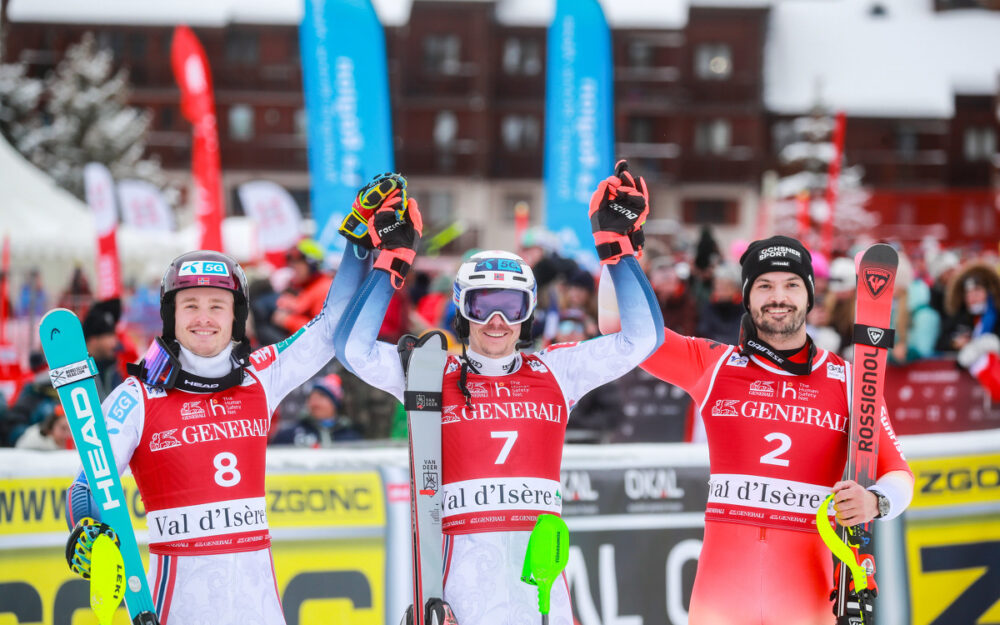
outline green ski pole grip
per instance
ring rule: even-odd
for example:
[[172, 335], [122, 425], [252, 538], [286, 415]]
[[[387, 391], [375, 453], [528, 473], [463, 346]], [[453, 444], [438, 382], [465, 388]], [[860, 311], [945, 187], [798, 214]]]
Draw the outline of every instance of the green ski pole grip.
[[831, 526], [827, 514], [828, 507], [835, 496], [831, 493], [818, 508], [816, 516], [817, 527], [823, 541], [835, 556], [849, 568], [853, 578], [856, 592], [860, 593], [867, 588], [867, 573], [864, 567], [859, 564], [851, 548], [843, 542]]
[[547, 615], [550, 609], [550, 594], [552, 585], [562, 572], [568, 562], [569, 548], [569, 533], [566, 524], [560, 516], [549, 514], [540, 514], [530, 535], [521, 576], [523, 582], [538, 586], [539, 613]]

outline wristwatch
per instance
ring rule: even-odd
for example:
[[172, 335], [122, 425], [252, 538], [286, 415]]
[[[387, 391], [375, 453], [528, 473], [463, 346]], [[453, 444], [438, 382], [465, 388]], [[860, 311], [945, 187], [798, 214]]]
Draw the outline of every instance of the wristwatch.
[[890, 503], [888, 498], [884, 495], [876, 491], [869, 491], [876, 495], [877, 501], [877, 513], [874, 519], [879, 519], [888, 515], [890, 511]]

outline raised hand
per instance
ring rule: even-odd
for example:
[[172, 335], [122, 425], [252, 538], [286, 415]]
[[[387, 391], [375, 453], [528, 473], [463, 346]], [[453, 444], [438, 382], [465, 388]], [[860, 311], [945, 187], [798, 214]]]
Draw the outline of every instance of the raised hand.
[[359, 190], [352, 205], [351, 211], [343, 221], [338, 230], [348, 240], [367, 249], [375, 249], [374, 245], [369, 234], [369, 221], [373, 215], [383, 204], [394, 196], [401, 195], [405, 203], [406, 195], [406, 179], [400, 174], [387, 172], [376, 176], [367, 184]]
[[621, 257], [641, 252], [644, 242], [644, 236], [641, 229], [649, 212], [648, 190], [645, 182], [642, 178], [631, 173], [625, 160], [620, 160], [616, 165], [614, 174], [601, 182], [591, 198], [589, 214], [598, 254], [602, 264], [616, 264]]

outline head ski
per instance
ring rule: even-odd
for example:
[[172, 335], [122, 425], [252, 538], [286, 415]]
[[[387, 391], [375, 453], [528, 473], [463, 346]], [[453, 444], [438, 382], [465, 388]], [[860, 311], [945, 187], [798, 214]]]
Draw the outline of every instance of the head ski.
[[97, 372], [96, 365], [87, 352], [81, 323], [74, 313], [65, 309], [55, 309], [46, 314], [41, 323], [40, 330], [41, 345], [49, 365], [52, 382], [57, 391], [71, 429], [73, 438], [81, 459], [89, 486], [101, 511], [102, 521], [114, 529], [120, 540], [120, 550], [124, 562], [126, 579], [125, 598], [130, 617], [135, 625], [153, 625], [158, 623], [124, 495], [112, 451], [94, 377]]

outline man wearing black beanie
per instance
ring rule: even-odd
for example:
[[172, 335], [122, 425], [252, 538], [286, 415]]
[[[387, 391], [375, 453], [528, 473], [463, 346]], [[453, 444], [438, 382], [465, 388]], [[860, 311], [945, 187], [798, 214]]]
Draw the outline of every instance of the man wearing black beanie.
[[[799, 241], [782, 235], [752, 242], [741, 258], [744, 314], [738, 345], [724, 345], [707, 339], [682, 336], [666, 327], [664, 344], [640, 366], [648, 372], [687, 391], [700, 411], [694, 439], [708, 442], [711, 472], [704, 538], [689, 609], [689, 625], [797, 623], [832, 623], [830, 589], [835, 586], [831, 555], [816, 530], [815, 513], [821, 502], [832, 490], [837, 520], [843, 527], [898, 516], [912, 500], [913, 474], [899, 452], [887, 414], [883, 412], [876, 483], [867, 490], [852, 480], [842, 480], [848, 447], [850, 365], [836, 354], [817, 348], [806, 333], [805, 317], [815, 298], [811, 255]], [[792, 575], [772, 576], [774, 570], [795, 571]], [[601, 330], [613, 329], [602, 318]]]

